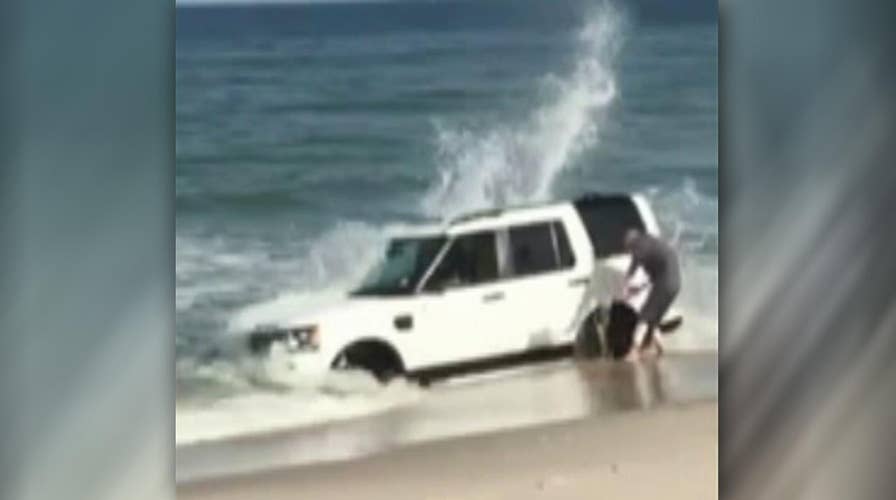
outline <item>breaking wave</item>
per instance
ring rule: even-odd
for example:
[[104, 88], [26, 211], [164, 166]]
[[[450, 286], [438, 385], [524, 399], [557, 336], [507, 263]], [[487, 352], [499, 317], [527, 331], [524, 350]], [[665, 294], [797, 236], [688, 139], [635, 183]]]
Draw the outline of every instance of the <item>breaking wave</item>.
[[440, 176], [438, 182], [424, 195], [421, 208], [428, 214], [447, 217], [472, 210], [545, 200], [550, 197], [552, 184], [559, 173], [570, 166], [577, 155], [597, 143], [601, 120], [618, 93], [612, 66], [620, 47], [622, 36], [622, 16], [607, 4], [594, 14], [579, 34], [576, 62], [570, 74], [564, 76], [548, 75], [542, 83], [545, 99], [522, 123], [502, 124], [488, 128], [452, 128], [441, 126], [437, 128], [437, 155]]

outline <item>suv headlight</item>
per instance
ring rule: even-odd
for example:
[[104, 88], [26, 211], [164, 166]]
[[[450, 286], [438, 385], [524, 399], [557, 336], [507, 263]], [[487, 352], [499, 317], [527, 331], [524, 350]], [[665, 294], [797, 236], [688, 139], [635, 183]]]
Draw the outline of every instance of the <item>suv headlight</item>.
[[319, 333], [317, 325], [290, 329], [288, 331], [288, 340], [287, 345], [291, 348], [295, 348], [299, 350], [312, 350], [316, 351], [320, 347], [319, 340]]
[[250, 333], [249, 340], [249, 347], [252, 352], [267, 352], [272, 344], [276, 342], [283, 342], [288, 352], [311, 351], [317, 351], [320, 346], [319, 328], [316, 325], [287, 328], [260, 328]]

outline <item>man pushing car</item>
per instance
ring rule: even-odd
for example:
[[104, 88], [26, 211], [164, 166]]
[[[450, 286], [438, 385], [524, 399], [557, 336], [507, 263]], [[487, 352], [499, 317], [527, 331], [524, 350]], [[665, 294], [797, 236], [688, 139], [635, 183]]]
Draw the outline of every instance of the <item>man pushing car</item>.
[[[681, 281], [679, 263], [675, 250], [662, 240], [636, 229], [629, 229], [625, 236], [625, 247], [631, 256], [631, 263], [625, 275], [626, 283], [630, 283], [638, 268], [643, 268], [649, 279], [650, 291], [639, 313], [639, 322], [635, 331], [631, 349], [625, 359], [635, 360], [641, 352], [653, 348], [659, 353], [661, 348], [655, 337], [656, 330], [674, 300], [679, 293]], [[645, 285], [637, 287], [629, 287], [626, 293], [630, 295], [638, 293]]]

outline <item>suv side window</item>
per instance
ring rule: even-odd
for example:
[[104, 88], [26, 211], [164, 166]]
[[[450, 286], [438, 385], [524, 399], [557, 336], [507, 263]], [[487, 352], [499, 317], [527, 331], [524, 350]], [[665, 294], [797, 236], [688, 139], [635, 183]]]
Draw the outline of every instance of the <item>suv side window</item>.
[[545, 222], [512, 227], [508, 229], [512, 267], [514, 276], [527, 276], [569, 267], [573, 264], [572, 253], [565, 233], [559, 223]]
[[496, 280], [498, 276], [498, 265], [495, 232], [482, 232], [459, 236], [453, 240], [450, 247], [442, 260], [425, 285], [426, 290], [439, 290], [447, 288], [469, 285], [474, 285]]
[[509, 229], [510, 254], [514, 275], [521, 276], [536, 274], [552, 270], [558, 267], [550, 224], [546, 223], [533, 224], [513, 227]]

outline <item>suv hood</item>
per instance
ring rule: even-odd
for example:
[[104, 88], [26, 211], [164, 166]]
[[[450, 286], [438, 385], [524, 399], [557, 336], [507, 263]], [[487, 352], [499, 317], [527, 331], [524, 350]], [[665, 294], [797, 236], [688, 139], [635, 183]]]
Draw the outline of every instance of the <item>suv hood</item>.
[[272, 301], [247, 308], [236, 315], [230, 322], [230, 330], [235, 331], [248, 331], [267, 328], [288, 328], [314, 325], [361, 321], [372, 319], [371, 316], [378, 316], [392, 309], [389, 305], [400, 306], [408, 297], [352, 296], [343, 291], [310, 294], [296, 294], [279, 297]]

